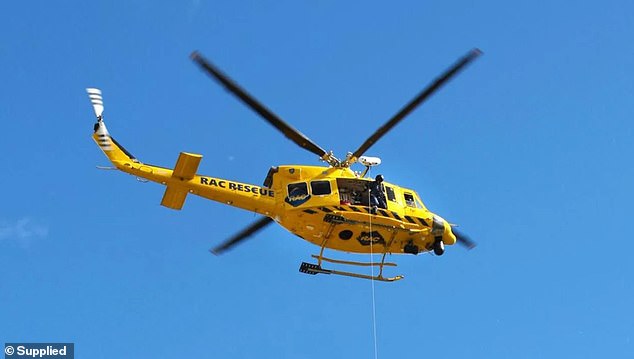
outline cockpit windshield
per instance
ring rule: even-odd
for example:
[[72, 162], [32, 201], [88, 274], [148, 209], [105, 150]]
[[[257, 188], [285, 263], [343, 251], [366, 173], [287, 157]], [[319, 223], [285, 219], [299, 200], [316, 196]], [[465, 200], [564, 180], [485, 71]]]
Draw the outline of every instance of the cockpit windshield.
[[414, 197], [416, 205], [417, 208], [422, 209], [426, 209], [426, 208], [420, 198], [416, 192], [414, 192]]

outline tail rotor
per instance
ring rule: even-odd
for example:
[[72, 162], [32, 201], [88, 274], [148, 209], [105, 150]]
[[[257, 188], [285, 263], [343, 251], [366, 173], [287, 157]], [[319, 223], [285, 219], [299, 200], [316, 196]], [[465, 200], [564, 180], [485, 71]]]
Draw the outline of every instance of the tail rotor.
[[87, 88], [86, 90], [92, 103], [93, 109], [99, 123], [101, 121], [104, 109], [102, 94], [100, 89], [94, 88]]

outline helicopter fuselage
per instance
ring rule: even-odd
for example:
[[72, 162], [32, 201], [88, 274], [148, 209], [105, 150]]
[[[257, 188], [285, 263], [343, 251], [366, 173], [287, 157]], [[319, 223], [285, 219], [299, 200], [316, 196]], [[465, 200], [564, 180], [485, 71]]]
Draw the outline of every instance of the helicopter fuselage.
[[[118, 143], [112, 142], [110, 151], [105, 151], [117, 168], [138, 177], [165, 185], [167, 188], [161, 204], [171, 209], [182, 209], [187, 194], [193, 194], [224, 204], [261, 214], [270, 218], [292, 233], [316, 245], [336, 250], [357, 253], [416, 253], [429, 251], [434, 240], [441, 237], [444, 244], [451, 245], [456, 241], [448, 223], [427, 209], [415, 191], [383, 181], [383, 189], [387, 204], [384, 208], [372, 206], [368, 189], [373, 180], [361, 177], [349, 168], [296, 165], [285, 165], [271, 168], [262, 186], [196, 174], [197, 167], [202, 156], [188, 153], [181, 153], [174, 169], [144, 164], [133, 158], [128, 158], [124, 150], [117, 157]], [[99, 136], [95, 133], [95, 139], [99, 145]]]

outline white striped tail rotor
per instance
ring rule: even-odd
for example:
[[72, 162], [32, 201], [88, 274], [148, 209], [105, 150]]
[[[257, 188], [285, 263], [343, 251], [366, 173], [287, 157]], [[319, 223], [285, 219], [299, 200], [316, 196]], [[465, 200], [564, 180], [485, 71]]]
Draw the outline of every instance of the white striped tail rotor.
[[96, 116], [99, 122], [100, 121], [101, 121], [104, 108], [103, 104], [103, 100], [101, 90], [96, 88], [87, 88], [86, 90], [89, 96]]

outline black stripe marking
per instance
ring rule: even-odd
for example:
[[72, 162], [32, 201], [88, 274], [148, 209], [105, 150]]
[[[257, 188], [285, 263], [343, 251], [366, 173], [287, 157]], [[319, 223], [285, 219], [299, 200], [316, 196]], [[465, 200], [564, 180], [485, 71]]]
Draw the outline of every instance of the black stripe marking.
[[416, 223], [414, 219], [413, 218], [409, 216], [405, 216], [405, 219], [409, 222], [414, 224]]
[[326, 207], [320, 207], [319, 209], [323, 211], [323, 212], [330, 213], [333, 211], [331, 210]]
[[305, 209], [303, 212], [310, 214], [314, 214], [318, 212], [315, 211], [310, 209]]
[[361, 212], [361, 210], [356, 207], [351, 206], [350, 209], [351, 207], [352, 211], [357, 212]]
[[391, 212], [395, 219], [396, 218], [398, 220], [402, 220], [401, 217], [395, 212], [393, 211]]
[[337, 206], [334, 207], [334, 208], [340, 211], [347, 211], [345, 208]]
[[429, 226], [425, 220], [421, 218], [416, 217], [417, 220], [421, 222], [421, 224], [423, 224], [425, 226], [429, 227]]
[[380, 209], [377, 211], [381, 213], [381, 215], [383, 215], [385, 217], [389, 217], [388, 213], [385, 211]]

